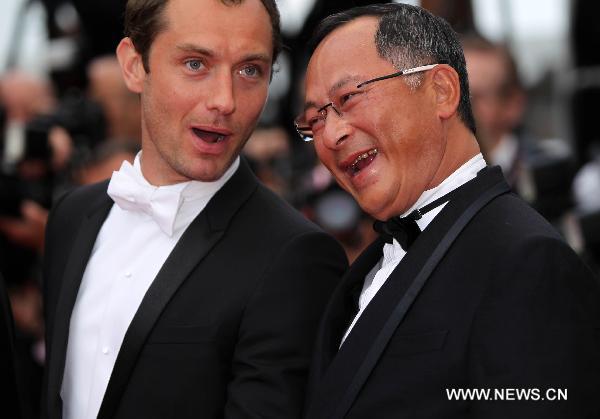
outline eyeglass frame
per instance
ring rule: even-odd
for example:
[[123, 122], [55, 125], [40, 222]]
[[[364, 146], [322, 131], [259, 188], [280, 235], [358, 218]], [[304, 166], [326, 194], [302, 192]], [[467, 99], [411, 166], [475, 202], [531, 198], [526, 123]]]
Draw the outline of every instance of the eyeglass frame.
[[[356, 85], [356, 89], [359, 89], [366, 85], [376, 82], [401, 76], [413, 74], [430, 70], [442, 63], [435, 63], [402, 70], [390, 74], [377, 77], [360, 83]], [[300, 137], [305, 142], [309, 142], [313, 141], [313, 137], [302, 133], [304, 132], [310, 132], [314, 135], [311, 128], [308, 126], [301, 126], [297, 123], [300, 116], [295, 119], [294, 123], [296, 131]], [[327, 117], [327, 108], [331, 107], [338, 116], [342, 117], [342, 112], [336, 108], [333, 102], [330, 102], [317, 109], [317, 114], [323, 116], [323, 122], [325, 122]]]

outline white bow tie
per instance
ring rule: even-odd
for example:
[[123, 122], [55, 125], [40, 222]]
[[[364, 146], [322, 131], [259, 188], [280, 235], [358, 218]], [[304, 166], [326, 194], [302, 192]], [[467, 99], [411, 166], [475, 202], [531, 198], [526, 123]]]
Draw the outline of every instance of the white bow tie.
[[176, 217], [182, 200], [181, 193], [187, 184], [182, 184], [159, 187], [152, 186], [146, 182], [139, 170], [135, 168], [128, 162], [124, 161], [119, 171], [113, 172], [108, 188], [107, 193], [121, 209], [128, 211], [143, 212], [151, 216], [158, 225], [162, 231], [170, 237], [172, 236]]

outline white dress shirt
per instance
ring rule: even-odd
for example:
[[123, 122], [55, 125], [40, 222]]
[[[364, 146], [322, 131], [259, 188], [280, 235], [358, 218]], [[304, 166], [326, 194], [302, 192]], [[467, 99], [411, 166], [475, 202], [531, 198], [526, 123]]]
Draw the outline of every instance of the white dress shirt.
[[[218, 181], [212, 182], [191, 181], [160, 187], [173, 189], [181, 193], [180, 206], [175, 218], [172, 236], [164, 232], [149, 214], [144, 212], [125, 210], [114, 204], [98, 235], [83, 277], [71, 317], [65, 367], [61, 391], [64, 419], [92, 419], [97, 417], [116, 359], [128, 328], [145, 294], [165, 261], [186, 229], [216, 193], [236, 171], [239, 165], [239, 157]], [[140, 152], [134, 162], [134, 167], [141, 175]]]
[[[368, 276], [365, 281], [359, 299], [359, 310], [342, 339], [340, 345], [341, 346], [368, 305], [400, 262], [404, 257], [406, 253], [399, 243], [394, 239], [392, 244], [386, 243], [383, 248], [383, 256], [380, 264], [380, 268], [376, 273], [374, 277]], [[403, 217], [409, 214], [417, 208], [421, 208], [457, 188], [476, 177], [477, 173], [486, 166], [482, 154], [478, 154], [466, 162], [436, 187], [425, 191], [422, 194], [411, 208], [401, 215]], [[422, 232], [429, 224], [439, 214], [447, 202], [426, 213], [416, 222]]]

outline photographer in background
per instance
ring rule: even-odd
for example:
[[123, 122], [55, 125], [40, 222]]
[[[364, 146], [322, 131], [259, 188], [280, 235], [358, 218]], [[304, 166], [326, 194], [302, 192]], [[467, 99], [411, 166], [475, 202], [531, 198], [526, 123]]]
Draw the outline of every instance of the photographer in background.
[[78, 181], [72, 174], [75, 168], [84, 168], [90, 162], [98, 145], [105, 141], [106, 131], [103, 112], [99, 105], [79, 93], [70, 93], [59, 101], [54, 98], [53, 88], [47, 80], [19, 72], [12, 72], [0, 77], [0, 271], [6, 279], [6, 285], [15, 323], [15, 342], [16, 364], [19, 368], [18, 376], [23, 392], [24, 418], [38, 417], [42, 371], [45, 356], [43, 348], [44, 326], [41, 311], [41, 256], [43, 252], [44, 234], [49, 209], [56, 198]]
[[501, 166], [508, 182], [513, 189], [517, 193], [553, 224], [558, 224], [559, 218], [572, 207], [570, 187], [574, 172], [574, 162], [568, 145], [560, 140], [541, 139], [533, 138], [524, 127], [523, 121], [525, 116], [527, 104], [527, 94], [519, 76], [517, 65], [508, 48], [501, 44], [496, 44], [476, 34], [470, 34], [461, 37], [468, 72], [472, 106], [476, 124], [477, 138], [483, 154], [489, 164]]

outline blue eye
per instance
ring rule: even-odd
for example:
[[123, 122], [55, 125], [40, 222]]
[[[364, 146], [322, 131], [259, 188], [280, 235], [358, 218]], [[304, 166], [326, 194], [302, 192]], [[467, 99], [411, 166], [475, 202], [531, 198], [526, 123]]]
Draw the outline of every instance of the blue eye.
[[195, 59], [190, 59], [185, 62], [186, 67], [190, 70], [194, 72], [200, 71], [204, 66], [203, 62], [201, 60]]
[[240, 74], [247, 77], [254, 78], [260, 77], [262, 75], [262, 71], [259, 67], [255, 66], [245, 66], [240, 70]]

